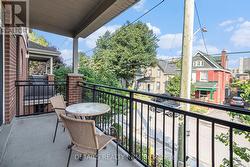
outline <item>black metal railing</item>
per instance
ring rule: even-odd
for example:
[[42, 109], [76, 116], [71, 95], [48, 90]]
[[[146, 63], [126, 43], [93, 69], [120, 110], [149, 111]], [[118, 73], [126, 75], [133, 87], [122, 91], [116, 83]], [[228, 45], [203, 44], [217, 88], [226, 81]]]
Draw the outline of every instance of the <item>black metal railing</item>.
[[16, 81], [16, 110], [17, 108], [16, 116], [24, 116], [36, 114], [41, 114], [45, 113], [52, 112], [52, 106], [50, 105], [49, 98], [54, 96], [58, 94], [62, 95], [66, 98], [66, 82], [64, 81], [55, 81], [39, 80], [33, 81], [27, 80], [29, 81]]
[[[231, 121], [227, 119], [211, 115], [210, 116], [199, 113], [199, 111], [193, 112], [184, 111], [180, 106], [186, 105], [199, 106], [206, 109], [211, 112], [219, 115], [224, 113], [226, 117], [228, 112], [235, 113], [246, 116], [250, 118], [250, 111], [246, 109], [202, 102], [190, 100], [174, 97], [158, 95], [152, 93], [142, 92], [89, 83], [82, 82], [78, 85], [82, 87], [82, 102], [98, 102], [108, 104], [111, 108], [110, 112], [101, 116], [96, 118], [96, 124], [99, 129], [104, 130], [111, 126], [118, 128], [119, 143], [120, 147], [127, 151], [131, 159], [134, 158], [145, 166], [159, 166], [164, 167], [185, 166], [210, 166], [215, 167], [220, 166], [226, 159], [230, 167], [236, 165], [234, 161], [236, 157], [235, 153], [234, 142], [248, 149], [250, 148], [250, 144], [248, 139], [242, 139], [240, 132], [250, 134], [250, 126], [238, 121]], [[155, 98], [160, 98], [169, 101], [175, 101], [177, 105], [169, 105], [165, 103], [159, 103], [151, 100]], [[229, 137], [224, 139], [224, 144], [218, 138], [220, 134], [225, 134]], [[248, 166], [249, 162], [242, 160], [242, 166]]]

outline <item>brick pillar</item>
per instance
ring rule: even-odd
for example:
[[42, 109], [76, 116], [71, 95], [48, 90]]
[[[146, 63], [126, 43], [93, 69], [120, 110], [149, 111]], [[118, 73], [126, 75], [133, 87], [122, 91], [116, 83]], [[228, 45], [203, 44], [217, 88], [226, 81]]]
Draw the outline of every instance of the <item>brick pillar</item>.
[[47, 80], [50, 81], [54, 81], [54, 75], [52, 74], [47, 74]]
[[79, 82], [83, 81], [83, 75], [79, 74], [68, 74], [67, 79], [67, 100], [69, 105], [71, 104], [78, 103], [82, 101], [82, 88], [78, 85], [78, 81]]

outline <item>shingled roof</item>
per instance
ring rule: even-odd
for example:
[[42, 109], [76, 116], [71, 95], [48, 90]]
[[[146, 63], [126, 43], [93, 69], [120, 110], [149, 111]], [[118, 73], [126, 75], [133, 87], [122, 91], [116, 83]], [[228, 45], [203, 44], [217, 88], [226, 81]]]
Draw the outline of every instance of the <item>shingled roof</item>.
[[205, 53], [201, 51], [197, 52], [199, 53], [203, 56], [207, 58], [216, 68], [221, 69], [225, 69], [220, 65], [221, 63], [221, 56], [212, 56]]
[[55, 47], [47, 46], [43, 46], [39, 44], [32, 41], [30, 41], [29, 40], [28, 47], [30, 50], [34, 49], [46, 51], [53, 52], [56, 54], [60, 54], [60, 53]]
[[175, 62], [173, 62], [169, 60], [160, 60], [162, 59], [158, 60], [158, 66], [162, 69], [164, 73], [169, 74], [176, 74], [177, 67]]

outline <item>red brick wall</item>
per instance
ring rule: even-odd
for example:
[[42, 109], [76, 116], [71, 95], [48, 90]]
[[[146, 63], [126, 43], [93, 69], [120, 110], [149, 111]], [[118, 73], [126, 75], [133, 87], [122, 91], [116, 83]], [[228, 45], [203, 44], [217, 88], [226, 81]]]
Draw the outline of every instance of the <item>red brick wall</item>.
[[196, 80], [197, 82], [200, 81], [200, 71], [196, 70]]
[[5, 121], [6, 123], [10, 123], [15, 114], [16, 110], [16, 91], [15, 87], [16, 73], [16, 37], [13, 35], [12, 35], [9, 34], [5, 35]]
[[79, 85], [78, 87], [78, 82], [84, 81], [83, 80], [83, 76], [79, 74], [68, 74], [67, 79], [67, 98], [68, 104], [72, 104], [81, 102], [82, 98], [82, 89]]
[[[6, 123], [10, 123], [12, 119], [16, 114], [17, 109], [16, 106], [17, 99], [16, 95], [16, 91], [15, 82], [17, 79], [20, 80], [26, 80], [27, 78], [27, 60], [26, 56], [27, 54], [27, 50], [25, 42], [22, 36], [16, 36], [12, 34], [7, 33], [5, 36], [5, 89], [5, 121]], [[21, 98], [20, 101], [22, 101], [23, 95], [24, 90], [19, 89], [19, 95], [18, 99]], [[20, 107], [21, 110], [24, 107]]]
[[[18, 36], [17, 39], [17, 52], [16, 57], [17, 57], [16, 61], [17, 67], [17, 80], [27, 80], [28, 78], [28, 67], [27, 54], [27, 49], [26, 45], [25, 40], [22, 36]], [[24, 102], [24, 87], [19, 87], [18, 90], [18, 98], [17, 96], [18, 109], [17, 109], [20, 115], [23, 115], [24, 113], [24, 106], [23, 108]]]

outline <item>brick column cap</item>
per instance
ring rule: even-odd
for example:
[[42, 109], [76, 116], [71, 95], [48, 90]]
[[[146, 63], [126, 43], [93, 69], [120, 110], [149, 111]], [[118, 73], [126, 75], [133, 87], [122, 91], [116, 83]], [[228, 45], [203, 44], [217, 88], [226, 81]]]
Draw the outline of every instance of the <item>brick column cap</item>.
[[84, 75], [82, 74], [69, 73], [68, 76], [73, 77], [84, 77]]

